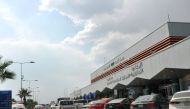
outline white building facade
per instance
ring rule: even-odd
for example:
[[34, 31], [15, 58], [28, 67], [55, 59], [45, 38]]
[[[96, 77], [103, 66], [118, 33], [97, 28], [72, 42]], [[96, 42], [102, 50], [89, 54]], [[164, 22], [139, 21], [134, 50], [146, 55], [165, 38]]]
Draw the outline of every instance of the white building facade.
[[110, 97], [117, 97], [115, 98], [124, 97], [128, 97], [134, 99], [140, 95], [152, 93], [159, 93], [168, 98], [168, 99], [177, 91], [190, 89], [190, 28], [190, 23], [174, 22], [168, 22], [163, 25], [138, 42], [116, 57], [101, 67], [91, 74], [91, 84], [70, 94], [71, 98], [80, 98], [86, 96], [90, 98], [88, 95], [94, 95], [95, 98]]

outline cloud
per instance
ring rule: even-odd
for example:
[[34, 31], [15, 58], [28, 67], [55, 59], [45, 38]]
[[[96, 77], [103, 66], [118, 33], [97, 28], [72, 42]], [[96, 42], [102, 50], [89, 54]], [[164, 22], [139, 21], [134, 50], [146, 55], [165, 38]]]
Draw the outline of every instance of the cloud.
[[0, 18], [2, 18], [10, 27], [11, 25], [11, 27], [14, 31], [15, 32], [15, 36], [14, 37], [20, 38], [24, 39], [22, 38], [29, 38], [30, 36], [30, 39], [33, 35], [32, 31], [29, 29], [27, 24], [25, 24], [25, 23], [22, 19], [22, 21], [16, 16], [15, 15], [12, 11], [11, 8], [2, 2], [1, 1], [0, 8]]
[[69, 45], [76, 44], [83, 45], [86, 41], [85, 40], [89, 37], [88, 33], [91, 33], [94, 29], [95, 27], [96, 29], [97, 25], [90, 21], [86, 21], [86, 22], [85, 26], [83, 30], [78, 32], [74, 37], [68, 37], [66, 38], [61, 42], [65, 45]]
[[105, 1], [100, 0], [92, 1], [94, 2], [87, 0], [82, 0], [84, 1], [78, 0], [73, 0], [75, 1], [67, 0], [41, 0], [42, 5], [38, 8], [41, 10], [45, 10], [50, 11], [50, 12], [55, 10], [61, 12], [62, 14], [67, 16], [73, 19], [77, 19], [80, 20], [84, 19], [88, 19], [95, 15], [100, 14], [108, 13], [112, 13], [113, 11], [121, 6], [123, 2], [123, 0], [103, 0]]
[[[11, 32], [11, 36], [7, 36], [10, 37], [14, 37], [16, 39], [26, 39], [35, 40], [35, 39], [40, 40], [44, 37], [42, 36], [38, 37], [39, 35], [39, 34], [34, 32], [33, 30], [34, 29], [30, 27], [30, 18], [29, 20], [24, 18], [19, 17], [18, 12], [12, 9], [15, 9], [13, 8], [5, 2], [1, 1], [0, 6], [0, 20], [5, 23], [5, 24], [11, 28], [11, 30], [6, 30], [10, 32]], [[25, 14], [26, 13], [23, 13], [23, 17]], [[2, 38], [4, 37], [6, 36], [2, 36]], [[41, 39], [39, 38], [42, 37]]]
[[[89, 56], [93, 58], [93, 60], [97, 60], [101, 59], [106, 56], [107, 57], [113, 57], [120, 53], [127, 48], [133, 43], [145, 36], [157, 28], [161, 25], [168, 21], [168, 14], [170, 14], [172, 21], [190, 21], [190, 15], [188, 14], [189, 6], [187, 5], [190, 1], [182, 0], [184, 1], [172, 0], [167, 1], [163, 0], [157, 1], [147, 0], [143, 1], [139, 0], [135, 0], [131, 1], [127, 0], [123, 1], [124, 0], [113, 1], [115, 0], [93, 1], [85, 0], [81, 1], [77, 0], [73, 1], [65, 0], [66, 1], [56, 0], [41, 0], [40, 11], [44, 10], [53, 11], [55, 10], [62, 13], [66, 16], [72, 16], [71, 19], [77, 19], [83, 21], [84, 25], [84, 29], [74, 36], [66, 38], [63, 43], [71, 45], [80, 46], [89, 48]], [[120, 49], [115, 49], [115, 47], [118, 48]]]

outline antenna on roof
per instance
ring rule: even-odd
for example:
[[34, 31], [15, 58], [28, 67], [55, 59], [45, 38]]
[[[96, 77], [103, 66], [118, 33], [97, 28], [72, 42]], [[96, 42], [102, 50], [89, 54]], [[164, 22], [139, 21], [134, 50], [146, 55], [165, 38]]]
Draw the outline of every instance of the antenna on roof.
[[168, 13], [168, 22], [170, 22], [170, 15]]
[[106, 61], [106, 60], [105, 56], [104, 59], [104, 65]]

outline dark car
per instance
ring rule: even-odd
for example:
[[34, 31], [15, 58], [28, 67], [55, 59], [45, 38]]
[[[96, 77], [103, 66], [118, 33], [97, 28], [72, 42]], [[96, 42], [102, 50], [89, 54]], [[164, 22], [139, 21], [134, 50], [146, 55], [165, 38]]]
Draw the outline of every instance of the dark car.
[[130, 109], [130, 100], [127, 98], [118, 98], [120, 99], [116, 99], [112, 100], [105, 105], [105, 109]]
[[169, 108], [169, 104], [167, 100], [167, 99], [162, 96], [158, 94], [153, 94], [149, 95], [139, 96], [136, 100], [131, 103], [131, 109], [167, 109]]

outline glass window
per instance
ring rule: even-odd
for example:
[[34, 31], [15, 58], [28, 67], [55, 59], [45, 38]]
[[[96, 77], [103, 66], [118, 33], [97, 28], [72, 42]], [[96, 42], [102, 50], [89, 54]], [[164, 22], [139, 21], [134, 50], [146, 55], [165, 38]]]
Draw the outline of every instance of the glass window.
[[87, 103], [87, 100], [77, 100], [75, 101], [73, 102], [75, 103]]
[[126, 100], [122, 100], [124, 101], [122, 102], [126, 104], [130, 102], [129, 101], [128, 99], [124, 99]]
[[157, 96], [156, 101], [160, 102], [164, 102], [165, 103], [167, 101], [166, 98], [165, 98], [162, 96]]
[[73, 101], [60, 101], [60, 105], [73, 105]]

